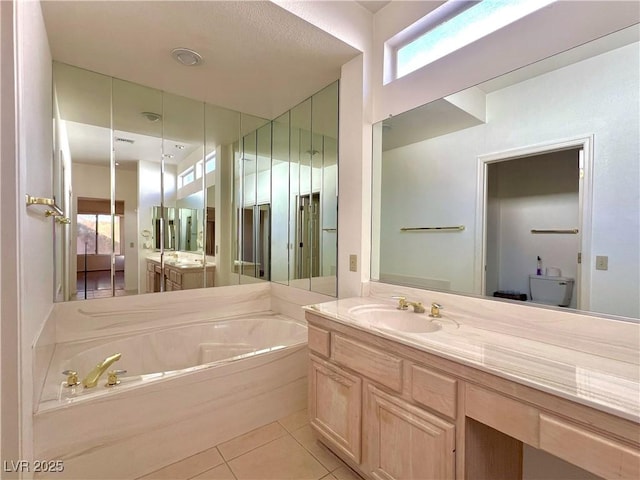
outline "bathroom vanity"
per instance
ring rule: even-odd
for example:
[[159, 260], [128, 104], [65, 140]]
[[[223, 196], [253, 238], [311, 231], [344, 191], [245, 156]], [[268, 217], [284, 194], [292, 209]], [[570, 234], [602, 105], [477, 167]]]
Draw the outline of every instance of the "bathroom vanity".
[[165, 279], [165, 287], [164, 291], [182, 290], [214, 286], [214, 281], [215, 265], [207, 263], [206, 268], [206, 285], [202, 263], [191, 261], [170, 263], [168, 261], [164, 263], [164, 272], [159, 261], [147, 257], [147, 293], [160, 292], [160, 281], [163, 274]]
[[[538, 448], [604, 478], [640, 478], [640, 417], [638, 377], [637, 324], [592, 318], [578, 329], [579, 314], [561, 313], [568, 319], [561, 319], [553, 312], [506, 304], [505, 322], [476, 318], [470, 313], [482, 299], [465, 298], [466, 308], [444, 310], [441, 318], [430, 318], [427, 313], [397, 310], [392, 300], [360, 297], [306, 307], [310, 356], [309, 385], [309, 420], [328, 447], [368, 479], [412, 478], [467, 479], [522, 478], [523, 443]], [[540, 311], [537, 329], [534, 320], [523, 318], [517, 328], [510, 325], [509, 315], [526, 315]], [[597, 335], [593, 333], [596, 320], [604, 322]], [[570, 336], [572, 321], [575, 334]]]

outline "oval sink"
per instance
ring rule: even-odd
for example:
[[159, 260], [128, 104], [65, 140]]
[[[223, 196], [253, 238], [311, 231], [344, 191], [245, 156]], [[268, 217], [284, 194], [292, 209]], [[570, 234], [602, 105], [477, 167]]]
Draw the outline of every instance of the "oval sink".
[[374, 304], [372, 305], [366, 305], [356, 306], [349, 309], [349, 313], [362, 321], [367, 323], [373, 328], [397, 332], [416, 333], [428, 333], [438, 331], [443, 327], [440, 324], [432, 322], [425, 314], [417, 314], [410, 310], [399, 310], [395, 307], [383, 304]]

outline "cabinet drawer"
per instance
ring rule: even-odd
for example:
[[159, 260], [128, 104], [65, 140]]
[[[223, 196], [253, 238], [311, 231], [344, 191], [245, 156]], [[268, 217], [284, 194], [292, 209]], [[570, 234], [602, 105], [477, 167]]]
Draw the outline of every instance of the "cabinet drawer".
[[325, 357], [330, 357], [330, 332], [326, 330], [310, 325], [308, 327], [308, 348], [313, 351]]
[[467, 416], [519, 440], [537, 448], [539, 443], [539, 410], [515, 400], [487, 390], [468, 384], [465, 390], [465, 408]]
[[599, 476], [609, 479], [623, 479], [640, 478], [640, 454], [637, 450], [592, 432], [586, 430], [579, 426], [545, 414], [540, 414], [540, 448]]
[[437, 373], [416, 365], [412, 365], [410, 370], [411, 372], [411, 380], [410, 391], [411, 397], [414, 401], [451, 418], [456, 418], [457, 394], [457, 380], [453, 378]]
[[331, 352], [333, 360], [355, 371], [364, 375], [378, 383], [384, 385], [397, 391], [401, 391], [402, 385], [402, 359], [356, 341], [334, 334], [331, 343]]

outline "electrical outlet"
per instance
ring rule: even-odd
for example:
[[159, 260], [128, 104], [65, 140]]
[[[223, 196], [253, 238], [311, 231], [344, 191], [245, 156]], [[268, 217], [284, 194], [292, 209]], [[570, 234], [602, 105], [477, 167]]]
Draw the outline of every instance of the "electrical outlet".
[[608, 270], [608, 256], [596, 256], [596, 270]]
[[352, 272], [357, 272], [357, 255], [353, 254], [349, 256], [349, 270]]

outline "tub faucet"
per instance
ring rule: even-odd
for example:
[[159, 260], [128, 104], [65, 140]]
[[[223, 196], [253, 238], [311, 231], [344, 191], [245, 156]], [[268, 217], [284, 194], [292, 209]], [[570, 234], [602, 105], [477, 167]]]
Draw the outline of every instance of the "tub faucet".
[[121, 358], [121, 353], [117, 353], [106, 358], [101, 362], [96, 365], [93, 370], [86, 375], [82, 382], [85, 388], [91, 388], [96, 386], [99, 379], [104, 373], [113, 363]]

